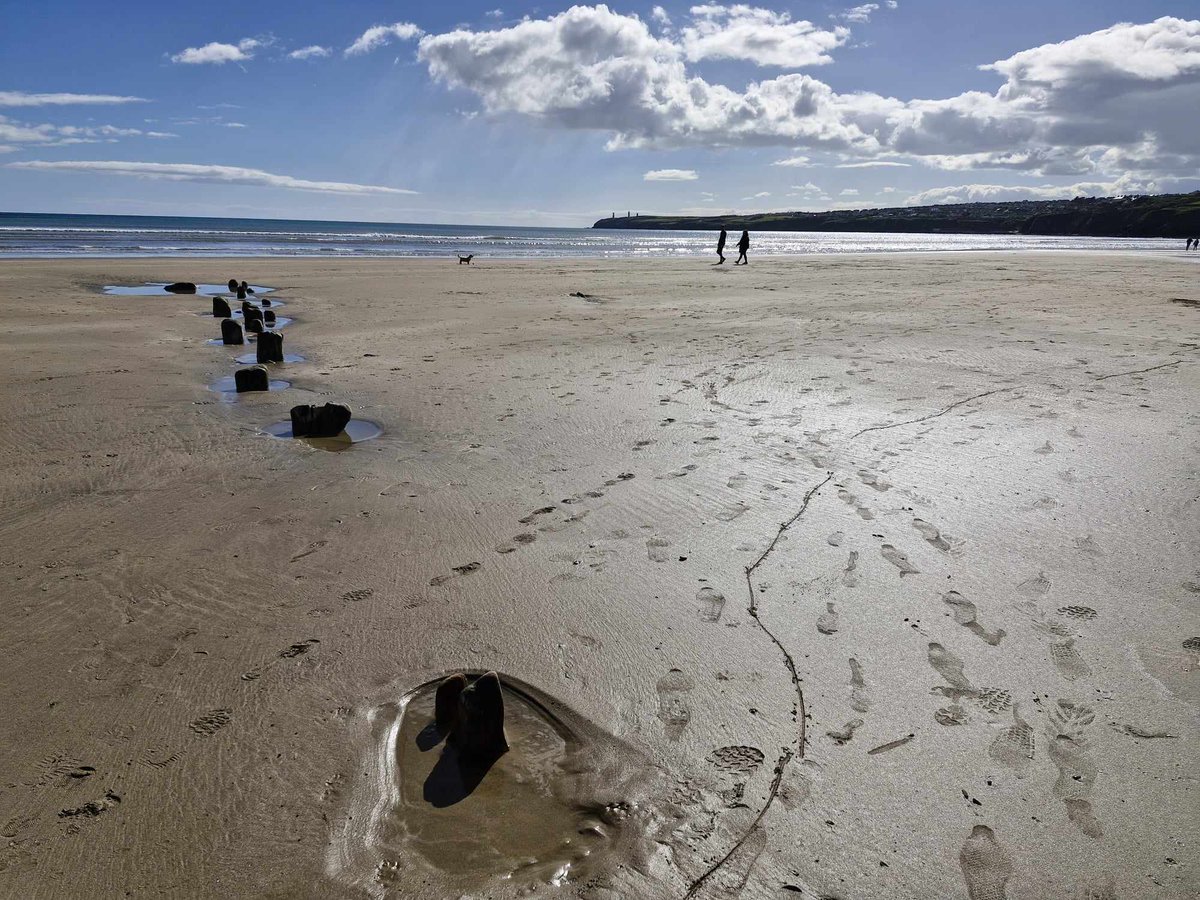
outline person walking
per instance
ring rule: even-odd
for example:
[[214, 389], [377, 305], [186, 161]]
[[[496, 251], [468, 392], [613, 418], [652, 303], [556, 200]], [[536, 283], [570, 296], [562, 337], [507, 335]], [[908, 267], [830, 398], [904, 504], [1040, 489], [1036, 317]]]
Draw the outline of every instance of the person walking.
[[727, 232], [725, 228], [722, 228], [720, 232], [717, 244], [717, 254], [719, 258], [717, 265], [723, 264], [726, 260], [726, 259], [723, 253], [727, 240]]
[[748, 231], [744, 230], [737, 246], [739, 252], [739, 256], [734, 265], [748, 265], [747, 253], [749, 248], [750, 242]]

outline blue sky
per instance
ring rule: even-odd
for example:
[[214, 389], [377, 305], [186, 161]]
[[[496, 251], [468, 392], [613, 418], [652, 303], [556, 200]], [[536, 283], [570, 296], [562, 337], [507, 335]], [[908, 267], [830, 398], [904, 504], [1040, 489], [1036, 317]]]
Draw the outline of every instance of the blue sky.
[[1200, 21], [1181, 18], [1179, 2], [888, 0], [858, 5], [829, 3], [535, 5], [460, 3], [18, 3], [6, 0], [0, 42], [0, 209], [22, 211], [284, 217], [388, 221], [584, 225], [612, 211], [711, 213], [1200, 190]]

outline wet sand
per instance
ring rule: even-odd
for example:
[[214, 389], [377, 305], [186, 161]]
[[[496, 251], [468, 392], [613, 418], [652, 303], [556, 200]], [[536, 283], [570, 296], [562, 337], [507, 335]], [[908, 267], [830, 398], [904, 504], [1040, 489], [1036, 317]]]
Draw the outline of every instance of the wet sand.
[[[1196, 776], [1200, 738], [1200, 445], [1200, 266], [1179, 256], [965, 254], [754, 260], [748, 269], [666, 261], [152, 260], [9, 261], [0, 266], [0, 410], [0, 676], [4, 689], [0, 774], [0, 897], [130, 896], [377, 897], [509, 896], [534, 883], [559, 897], [1186, 898], [1200, 890]], [[442, 749], [421, 750], [432, 680], [451, 670], [496, 670], [510, 679], [510, 753], [460, 802], [424, 793]], [[274, 287], [288, 314], [283, 350], [303, 360], [271, 367], [288, 389], [231, 396], [211, 391], [248, 348], [215, 346], [210, 297], [104, 297], [99, 285], [181, 280], [222, 284], [231, 276]], [[265, 435], [295, 404], [342, 402], [383, 434], [339, 449]], [[539, 824], [506, 835], [504, 822]]]

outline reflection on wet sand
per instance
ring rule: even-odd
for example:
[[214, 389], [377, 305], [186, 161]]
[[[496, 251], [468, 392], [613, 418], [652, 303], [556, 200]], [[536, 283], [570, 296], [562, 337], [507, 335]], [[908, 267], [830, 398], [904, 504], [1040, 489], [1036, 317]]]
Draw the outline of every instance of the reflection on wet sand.
[[[456, 896], [465, 892], [493, 897], [521, 894], [542, 885], [561, 885], [597, 875], [617, 861], [628, 864], [639, 855], [635, 842], [645, 839], [645, 828], [634, 825], [649, 769], [639, 754], [529, 686], [504, 675], [502, 717], [496, 718], [501, 683], [494, 673], [427, 682], [399, 702], [374, 709], [372, 724], [378, 746], [379, 780], [358, 798], [372, 810], [351, 809], [330, 859], [337, 879], [383, 890], [383, 896]], [[463, 713], [474, 718], [467, 733], [461, 733]]]

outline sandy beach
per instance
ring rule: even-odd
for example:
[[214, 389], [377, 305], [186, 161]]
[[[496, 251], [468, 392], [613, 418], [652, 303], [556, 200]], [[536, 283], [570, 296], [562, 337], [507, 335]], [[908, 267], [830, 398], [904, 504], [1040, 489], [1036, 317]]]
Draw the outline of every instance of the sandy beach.
[[[688, 261], [186, 259], [7, 261], [0, 265], [0, 465], [0, 683], [0, 897], [504, 897], [522, 894], [594, 897], [1005, 898], [1193, 898], [1200, 892], [1200, 611], [1200, 265], [1182, 255], [960, 253], [759, 259], [743, 270]], [[210, 390], [249, 348], [221, 347], [207, 296], [104, 297], [99, 285], [179, 280], [222, 282], [233, 276], [276, 288], [286, 352], [304, 358], [273, 368], [288, 389], [240, 396]], [[497, 670], [508, 694], [510, 753], [461, 796], [431, 794], [440, 748], [425, 746], [434, 683], [448, 672]], [[262, 433], [298, 403], [344, 402], [383, 434], [338, 451]]]

